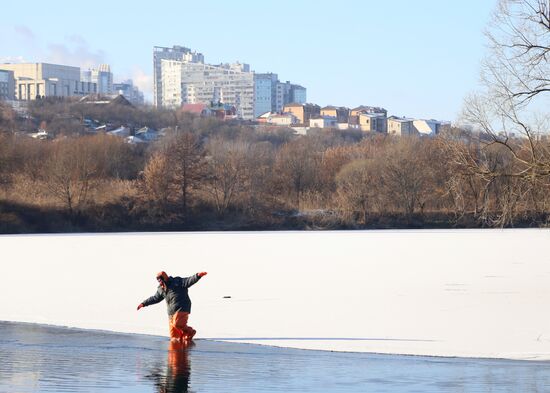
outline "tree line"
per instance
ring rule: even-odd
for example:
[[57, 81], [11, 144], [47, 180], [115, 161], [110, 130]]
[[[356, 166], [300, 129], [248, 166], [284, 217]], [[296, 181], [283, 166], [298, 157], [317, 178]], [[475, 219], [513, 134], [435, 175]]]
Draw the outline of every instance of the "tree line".
[[[296, 136], [289, 130], [260, 130], [249, 126], [220, 124], [201, 127], [200, 120], [187, 128], [169, 129], [165, 137], [150, 145], [130, 145], [120, 138], [103, 134], [60, 137], [50, 141], [40, 141], [7, 132], [0, 133], [0, 216], [6, 231], [32, 231], [25, 219], [26, 210], [38, 209], [34, 221], [55, 211], [61, 223], [50, 230], [116, 230], [195, 229], [211, 230], [228, 229], [325, 229], [440, 227], [502, 227], [547, 225], [550, 209], [550, 186], [542, 177], [513, 175], [522, 172], [524, 164], [504, 145], [487, 143], [488, 136], [473, 135], [456, 128], [434, 138], [401, 138], [378, 134], [366, 135], [358, 131], [312, 130], [308, 136]], [[529, 140], [518, 138], [506, 142], [517, 150], [528, 149]], [[539, 140], [540, 145], [550, 149], [549, 140]]]

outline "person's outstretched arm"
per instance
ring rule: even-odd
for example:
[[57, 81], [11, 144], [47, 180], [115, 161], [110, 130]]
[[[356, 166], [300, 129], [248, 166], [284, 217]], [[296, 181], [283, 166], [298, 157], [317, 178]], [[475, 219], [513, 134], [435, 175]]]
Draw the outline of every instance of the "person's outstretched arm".
[[192, 276], [184, 278], [182, 278], [182, 286], [186, 288], [188, 288], [195, 284], [201, 278], [207, 274], [207, 272], [199, 272]]
[[137, 310], [139, 310], [144, 307], [155, 304], [161, 302], [164, 298], [165, 297], [161, 287], [159, 287], [156, 293], [152, 296], [148, 298], [138, 305]]

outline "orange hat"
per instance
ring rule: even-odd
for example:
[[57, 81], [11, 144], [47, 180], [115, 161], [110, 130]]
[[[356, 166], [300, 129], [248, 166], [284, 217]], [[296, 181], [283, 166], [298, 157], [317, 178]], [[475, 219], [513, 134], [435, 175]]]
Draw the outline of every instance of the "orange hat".
[[157, 273], [156, 277], [157, 279], [159, 278], [163, 278], [161, 279], [165, 282], [167, 282], [169, 277], [168, 276], [166, 272], [162, 271], [158, 273]]

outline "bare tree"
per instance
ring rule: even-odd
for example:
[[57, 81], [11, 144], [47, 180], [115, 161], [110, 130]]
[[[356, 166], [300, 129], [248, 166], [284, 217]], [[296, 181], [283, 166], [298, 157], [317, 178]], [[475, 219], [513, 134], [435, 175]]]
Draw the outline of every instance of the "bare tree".
[[208, 152], [207, 163], [207, 190], [213, 198], [218, 215], [223, 216], [230, 205], [238, 195], [245, 190], [249, 182], [249, 174], [247, 170], [247, 153], [250, 148], [250, 143], [242, 141], [228, 141], [214, 137], [208, 144], [207, 148]]
[[322, 149], [317, 145], [315, 140], [311, 138], [302, 138], [285, 144], [278, 153], [275, 165], [275, 170], [280, 180], [281, 188], [286, 191], [290, 198], [294, 197], [294, 206], [299, 210], [303, 194], [307, 191], [314, 188], [319, 183], [319, 170], [321, 165], [322, 155]]
[[247, 177], [247, 183], [246, 192], [242, 193], [243, 206], [249, 215], [255, 215], [260, 212], [265, 208], [272, 208], [276, 202], [276, 198], [274, 190], [273, 167], [275, 159], [275, 151], [270, 142], [259, 142], [250, 144], [250, 148], [245, 150], [245, 161]]
[[386, 198], [393, 200], [398, 208], [403, 210], [408, 219], [410, 218], [417, 208], [423, 208], [426, 196], [430, 191], [428, 185], [430, 182], [430, 165], [425, 161], [426, 155], [420, 151], [424, 147], [421, 140], [415, 139], [403, 139], [387, 149], [382, 166], [382, 175]]
[[150, 158], [147, 163], [143, 172], [140, 184], [141, 193], [147, 201], [152, 203], [157, 208], [159, 212], [163, 212], [169, 203], [174, 197], [175, 193], [172, 175], [169, 164], [169, 160], [163, 152], [155, 152]]
[[346, 221], [357, 222], [361, 224], [367, 224], [369, 213], [373, 211], [373, 208], [379, 195], [380, 177], [380, 172], [377, 163], [373, 160], [355, 160], [343, 166], [336, 177], [337, 193], [337, 198], [342, 215]]
[[512, 100], [514, 106], [524, 105], [539, 95], [550, 93], [550, 70], [549, 66], [550, 46], [550, 0], [499, 0], [497, 8], [493, 15], [493, 19], [486, 33], [490, 47], [489, 56], [485, 59], [483, 73], [484, 80], [501, 99], [507, 101]]
[[43, 169], [42, 176], [45, 181], [46, 186], [50, 193], [62, 203], [71, 215], [79, 211], [88, 202], [89, 192], [95, 185], [95, 181], [100, 175], [98, 161], [89, 145], [87, 138], [80, 138], [78, 139], [68, 139], [55, 142], [52, 146], [52, 150], [49, 157], [42, 168]]
[[201, 142], [199, 138], [196, 134], [188, 131], [174, 134], [166, 145], [166, 154], [169, 160], [172, 173], [172, 179], [179, 189], [181, 194], [182, 206], [184, 216], [187, 214], [190, 192], [198, 186], [203, 178], [205, 169], [204, 150]]
[[466, 101], [464, 111], [464, 119], [478, 127], [487, 138], [486, 145], [499, 144], [503, 146], [512, 154], [518, 165], [513, 167], [514, 172], [505, 175], [520, 177], [550, 177], [550, 153], [548, 139], [544, 136], [547, 132], [550, 120], [548, 109], [550, 94], [550, 0], [500, 0], [492, 21], [486, 33], [490, 45], [488, 54], [482, 66], [482, 78], [484, 90], [469, 97]]
[[[492, 216], [501, 218], [492, 221], [496, 225], [512, 225], [516, 203], [540, 187], [550, 190], [550, 146], [548, 135], [550, 120], [548, 109], [550, 105], [550, 0], [500, 0], [486, 33], [489, 43], [489, 51], [482, 65], [482, 74], [483, 89], [466, 99], [463, 112], [464, 121], [473, 125], [479, 130], [478, 144], [475, 148], [451, 144], [452, 157], [464, 178], [472, 176], [478, 177], [471, 184], [482, 182], [482, 202], [479, 211], [482, 221]], [[501, 196], [495, 194], [497, 185]], [[502, 199], [503, 194], [510, 197]], [[501, 158], [495, 158], [496, 153]]]

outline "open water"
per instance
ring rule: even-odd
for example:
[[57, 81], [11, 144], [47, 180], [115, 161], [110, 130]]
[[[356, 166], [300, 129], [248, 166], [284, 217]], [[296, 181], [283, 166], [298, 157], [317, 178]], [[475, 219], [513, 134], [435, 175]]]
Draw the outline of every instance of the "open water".
[[248, 392], [510, 392], [550, 392], [550, 363], [519, 361], [420, 357], [313, 351], [278, 348], [256, 345], [199, 340], [187, 347], [171, 344], [165, 337], [126, 334], [7, 322], [0, 322], [0, 392]]

